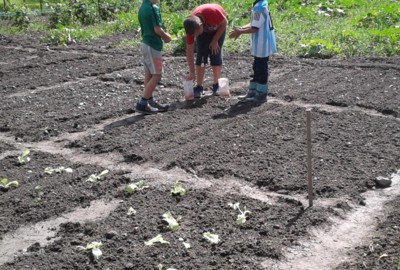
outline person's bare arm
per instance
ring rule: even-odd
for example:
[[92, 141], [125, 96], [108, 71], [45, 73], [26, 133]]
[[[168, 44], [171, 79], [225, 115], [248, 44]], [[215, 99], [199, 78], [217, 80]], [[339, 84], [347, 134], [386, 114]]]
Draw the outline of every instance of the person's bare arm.
[[258, 30], [258, 28], [254, 28], [249, 24], [246, 25], [241, 27], [234, 27], [232, 31], [229, 33], [229, 37], [235, 39], [237, 39], [240, 35], [245, 34], [249, 34], [256, 33]]
[[194, 56], [194, 49], [195, 43], [191, 43], [193, 44], [186, 44], [186, 58], [189, 69], [189, 75], [188, 73], [185, 77], [186, 80], [193, 80], [195, 79], [195, 75]]
[[211, 53], [214, 54], [218, 53], [220, 49], [218, 42], [218, 41], [226, 29], [228, 23], [225, 17], [224, 19], [218, 26], [216, 32], [213, 37], [210, 43], [210, 45]]
[[154, 29], [155, 33], [160, 36], [165, 43], [169, 43], [171, 40], [171, 39], [170, 35], [163, 30], [160, 26], [155, 26]]

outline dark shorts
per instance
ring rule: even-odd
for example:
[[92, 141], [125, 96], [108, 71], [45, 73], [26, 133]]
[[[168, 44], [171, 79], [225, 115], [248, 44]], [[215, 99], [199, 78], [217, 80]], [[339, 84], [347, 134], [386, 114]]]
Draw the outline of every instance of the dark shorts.
[[267, 84], [268, 80], [268, 63], [269, 57], [262, 58], [256, 57], [254, 57], [253, 68], [254, 76], [252, 80], [250, 81], [255, 82], [261, 84]]
[[224, 41], [226, 32], [223, 33], [218, 41], [219, 47], [220, 47], [220, 51], [216, 54], [211, 54], [211, 50], [209, 48], [210, 43], [215, 33], [207, 33], [205, 32], [203, 33], [197, 37], [196, 42], [196, 46], [197, 52], [195, 65], [203, 65], [201, 64], [207, 65], [208, 63], [208, 58], [210, 58], [211, 67], [212, 66], [218, 66], [222, 65], [222, 48]]

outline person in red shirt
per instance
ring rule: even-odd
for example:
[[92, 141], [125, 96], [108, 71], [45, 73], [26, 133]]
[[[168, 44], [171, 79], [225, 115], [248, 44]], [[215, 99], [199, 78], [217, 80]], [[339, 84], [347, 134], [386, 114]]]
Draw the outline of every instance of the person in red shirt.
[[[188, 74], [185, 77], [186, 80], [196, 80], [196, 85], [194, 88], [194, 98], [200, 98], [203, 91], [203, 83], [205, 71], [205, 67], [208, 63], [208, 57], [210, 59], [213, 75], [213, 95], [219, 95], [218, 90], [218, 79], [220, 78], [222, 67], [222, 54], [221, 50], [224, 42], [227, 24], [226, 14], [224, 10], [220, 5], [214, 3], [212, 4], [204, 4], [196, 7], [184, 21], [184, 26], [186, 34], [186, 59], [188, 64], [189, 70]], [[194, 61], [194, 56], [195, 38], [197, 52], [195, 64]]]

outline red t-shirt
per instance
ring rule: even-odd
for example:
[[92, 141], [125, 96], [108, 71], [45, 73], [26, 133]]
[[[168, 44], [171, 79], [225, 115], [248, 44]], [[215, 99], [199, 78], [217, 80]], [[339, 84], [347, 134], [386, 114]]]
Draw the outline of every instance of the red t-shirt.
[[[204, 32], [208, 32], [208, 33], [216, 31], [217, 27], [225, 18], [225, 12], [223, 8], [219, 5], [217, 4], [204, 4], [197, 7], [192, 11], [191, 15], [201, 15], [201, 17], [203, 21]], [[194, 35], [186, 35], [186, 43], [189, 44], [193, 44], [194, 42]]]

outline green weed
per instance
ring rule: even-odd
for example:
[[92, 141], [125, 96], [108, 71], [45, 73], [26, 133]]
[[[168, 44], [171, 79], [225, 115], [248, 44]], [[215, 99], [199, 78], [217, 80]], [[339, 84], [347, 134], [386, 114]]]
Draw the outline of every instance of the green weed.
[[300, 55], [301, 57], [310, 58], [330, 58], [334, 56], [335, 55], [339, 54], [340, 50], [340, 49], [333, 46], [333, 45], [326, 41], [321, 39], [314, 39], [312, 40], [306, 40], [302, 41], [301, 46], [302, 50], [300, 51]]

